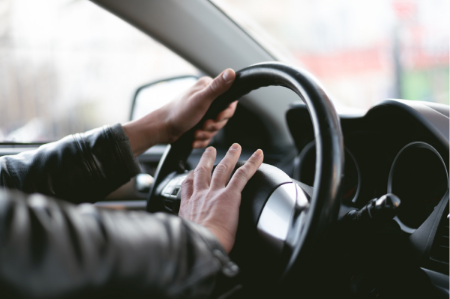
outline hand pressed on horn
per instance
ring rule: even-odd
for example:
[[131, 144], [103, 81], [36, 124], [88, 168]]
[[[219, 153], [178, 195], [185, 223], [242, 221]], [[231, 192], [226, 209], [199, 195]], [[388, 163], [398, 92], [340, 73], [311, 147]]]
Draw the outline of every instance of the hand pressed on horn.
[[238, 168], [230, 179], [233, 170], [241, 154], [241, 146], [235, 143], [231, 147], [224, 158], [217, 166], [212, 176], [211, 174], [216, 156], [216, 150], [212, 147], [208, 147], [205, 151], [196, 169], [189, 174], [182, 184], [181, 195], [181, 204], [179, 214], [180, 217], [202, 225], [209, 229], [217, 238], [227, 252], [230, 252], [234, 244], [238, 224], [239, 210], [241, 199], [241, 193], [250, 178], [252, 177], [263, 162], [263, 151], [257, 150], [242, 166]]

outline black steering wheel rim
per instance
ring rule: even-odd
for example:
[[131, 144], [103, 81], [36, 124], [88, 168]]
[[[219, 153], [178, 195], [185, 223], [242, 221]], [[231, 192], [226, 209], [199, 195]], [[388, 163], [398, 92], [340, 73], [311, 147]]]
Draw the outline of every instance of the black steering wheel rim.
[[342, 132], [338, 115], [327, 94], [316, 80], [304, 70], [277, 62], [266, 62], [250, 66], [236, 72], [236, 78], [230, 89], [215, 100], [199, 124], [190, 130], [174, 143], [168, 146], [162, 158], [155, 174], [155, 182], [149, 194], [147, 209], [150, 212], [164, 211], [162, 203], [152, 199], [164, 179], [173, 172], [182, 173], [186, 171], [186, 161], [192, 150], [191, 146], [194, 139], [194, 132], [208, 119], [213, 118], [230, 104], [255, 89], [268, 86], [281, 86], [291, 89], [301, 98], [308, 108], [313, 126], [316, 144], [316, 169], [313, 194], [310, 202], [308, 220], [304, 225], [298, 246], [294, 247], [283, 275], [286, 281], [294, 268], [301, 267], [312, 248], [325, 237], [327, 230], [336, 220], [339, 207], [339, 197], [344, 161], [344, 150]]

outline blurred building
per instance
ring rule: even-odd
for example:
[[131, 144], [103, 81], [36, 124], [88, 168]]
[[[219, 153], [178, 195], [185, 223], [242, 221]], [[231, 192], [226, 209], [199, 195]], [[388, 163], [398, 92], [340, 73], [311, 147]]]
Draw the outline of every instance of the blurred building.
[[298, 64], [306, 68], [323, 82], [324, 86], [339, 100], [353, 107], [367, 108], [375, 103], [388, 98], [399, 98], [449, 103], [449, 20], [450, 2], [446, 0], [383, 0], [375, 1], [341, 0], [214, 0], [217, 5], [235, 17], [243, 27], [263, 36], [266, 31], [279, 47], [287, 47]]
[[197, 70], [191, 65], [166, 48], [123, 21], [87, 0], [0, 0], [0, 141], [37, 142], [55, 140], [72, 133], [81, 132], [104, 125], [128, 121], [132, 95], [138, 86], [160, 78], [186, 74], [198, 74]]

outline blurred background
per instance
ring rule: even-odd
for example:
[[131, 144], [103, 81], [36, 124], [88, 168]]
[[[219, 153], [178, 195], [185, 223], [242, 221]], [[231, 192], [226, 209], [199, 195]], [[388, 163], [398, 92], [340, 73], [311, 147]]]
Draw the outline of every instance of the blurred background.
[[[169, 50], [116, 17], [86, 0], [0, 0], [0, 142], [44, 142], [58, 139], [72, 133], [85, 131], [103, 125], [126, 121], [129, 116], [132, 95], [137, 87], [157, 79], [186, 74], [200, 74], [196, 68]], [[269, 49], [287, 61], [307, 69], [321, 80], [326, 89], [340, 102], [351, 107], [366, 109], [385, 98], [396, 98], [449, 103], [449, 24], [450, 0], [385, 0], [371, 1], [349, 0], [211, 0], [221, 9], [228, 14], [241, 26]]]
[[325, 88], [344, 104], [354, 107], [367, 109], [375, 103], [388, 98], [396, 98], [449, 103], [449, 27], [450, 0], [383, 0], [371, 1], [349, 0], [213, 0], [216, 4], [229, 14], [244, 28], [272, 44], [275, 51], [284, 51], [288, 60], [292, 60], [307, 69], [322, 81]]

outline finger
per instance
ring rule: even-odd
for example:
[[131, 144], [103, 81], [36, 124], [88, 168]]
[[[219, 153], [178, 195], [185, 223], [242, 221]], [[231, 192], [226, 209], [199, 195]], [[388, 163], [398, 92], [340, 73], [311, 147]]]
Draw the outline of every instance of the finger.
[[194, 190], [201, 190], [208, 189], [210, 185], [211, 181], [211, 173], [214, 163], [216, 156], [216, 151], [214, 147], [208, 147], [204, 152], [201, 158], [199, 163], [194, 171]]
[[182, 201], [190, 199], [193, 193], [194, 172], [190, 172], [183, 182], [181, 188], [181, 199]]
[[197, 130], [195, 133], [195, 140], [198, 141], [204, 141], [212, 139], [213, 136], [214, 138], [215, 132], [211, 132], [203, 130]]
[[235, 78], [235, 74], [234, 70], [230, 69], [226, 69], [220, 74], [215, 78], [210, 83], [206, 88], [199, 92], [202, 96], [207, 98], [211, 101], [212, 101], [217, 97], [229, 89], [233, 82]]
[[225, 126], [228, 120], [224, 120], [219, 122], [212, 120], [206, 120], [204, 124], [202, 129], [209, 132], [216, 132], [220, 130], [221, 128]]
[[218, 115], [215, 120], [217, 122], [230, 119], [234, 114], [236, 109], [237, 103], [237, 101], [231, 103], [227, 108], [220, 113]]
[[199, 78], [195, 84], [194, 85], [192, 89], [196, 90], [194, 91], [199, 91], [205, 88], [210, 84], [214, 81], [213, 80], [211, 77], [207, 76], [202, 76], [204, 77]]
[[235, 191], [242, 192], [249, 179], [253, 176], [262, 163], [263, 161], [263, 152], [259, 149], [247, 160], [245, 164], [237, 169], [230, 181], [227, 187], [228, 188]]
[[225, 187], [229, 180], [232, 172], [240, 156], [241, 152], [241, 148], [239, 144], [234, 143], [230, 148], [225, 156], [219, 164], [215, 168], [211, 184], [211, 188], [216, 189]]
[[192, 148], [196, 149], [200, 148], [204, 148], [208, 146], [210, 141], [211, 140], [207, 140], [203, 141], [194, 141], [192, 145]]
[[188, 90], [188, 94], [189, 94], [187, 102], [189, 107], [190, 105], [195, 111], [199, 112], [202, 117], [203, 115], [211, 104], [212, 100], [215, 100], [205, 97], [205, 91], [215, 80], [210, 77], [204, 76], [197, 80], [193, 87]]
[[[237, 103], [237, 101], [236, 101], [231, 104], [230, 104], [228, 108], [221, 112], [215, 120], [210, 119], [204, 122], [202, 130], [198, 130], [196, 133], [196, 139], [201, 140], [209, 140], [221, 129], [225, 126], [228, 120], [228, 119], [232, 117], [235, 111]], [[207, 132], [211, 132], [213, 134], [207, 134]]]

